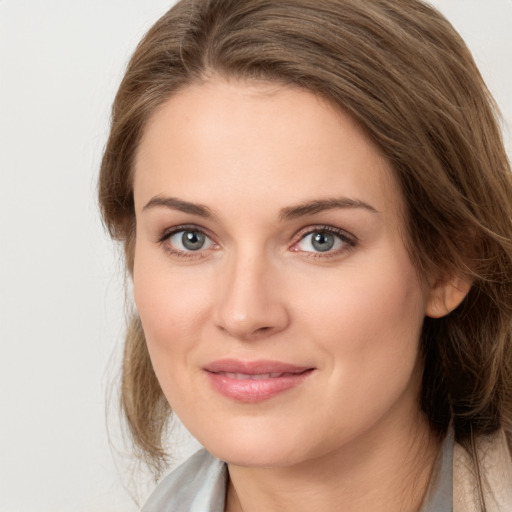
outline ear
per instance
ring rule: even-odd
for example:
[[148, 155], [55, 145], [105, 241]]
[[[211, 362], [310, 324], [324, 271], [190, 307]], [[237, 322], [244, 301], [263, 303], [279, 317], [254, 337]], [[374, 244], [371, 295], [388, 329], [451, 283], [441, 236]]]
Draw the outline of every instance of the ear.
[[446, 316], [458, 307], [464, 299], [469, 291], [472, 283], [467, 279], [461, 277], [458, 276], [447, 279], [438, 279], [430, 289], [428, 297], [425, 315], [432, 318], [440, 318]]

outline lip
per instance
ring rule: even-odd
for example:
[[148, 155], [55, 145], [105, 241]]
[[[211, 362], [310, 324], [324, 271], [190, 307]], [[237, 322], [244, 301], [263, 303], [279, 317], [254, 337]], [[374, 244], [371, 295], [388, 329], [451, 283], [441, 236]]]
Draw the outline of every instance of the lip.
[[315, 368], [306, 366], [302, 366], [276, 361], [267, 360], [245, 361], [230, 359], [224, 359], [211, 362], [203, 368], [213, 388], [225, 397], [238, 401], [248, 403], [256, 403], [266, 400], [291, 389], [302, 383], [308, 376], [312, 374]]

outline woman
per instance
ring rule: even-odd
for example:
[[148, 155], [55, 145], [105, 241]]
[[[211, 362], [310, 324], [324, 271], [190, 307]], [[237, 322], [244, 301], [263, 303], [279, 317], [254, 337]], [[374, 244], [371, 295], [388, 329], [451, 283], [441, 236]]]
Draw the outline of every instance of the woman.
[[418, 0], [260, 0], [184, 1], [172, 8], [146, 35], [132, 58], [113, 106], [112, 129], [102, 163], [99, 193], [104, 219], [113, 237], [123, 242], [137, 310], [129, 324], [123, 365], [122, 404], [136, 445], [157, 471], [166, 463], [162, 443], [171, 408], [205, 448], [162, 482], [143, 510], [241, 511], [264, 510], [358, 510], [487, 511], [512, 510], [512, 471], [507, 443], [511, 443], [512, 395], [511, 307], [512, 303], [512, 182], [491, 98], [464, 43], [440, 13]]

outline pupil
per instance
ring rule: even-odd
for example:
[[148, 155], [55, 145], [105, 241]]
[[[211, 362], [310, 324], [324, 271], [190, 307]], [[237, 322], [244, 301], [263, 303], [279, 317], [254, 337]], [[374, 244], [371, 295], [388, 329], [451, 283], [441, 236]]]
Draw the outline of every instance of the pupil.
[[205, 240], [205, 235], [199, 232], [191, 231], [186, 231], [182, 236], [182, 243], [185, 248], [193, 251], [201, 249], [203, 247]]
[[330, 250], [334, 244], [334, 236], [330, 234], [326, 233], [317, 233], [313, 235], [312, 243], [313, 247], [318, 251], [323, 252]]

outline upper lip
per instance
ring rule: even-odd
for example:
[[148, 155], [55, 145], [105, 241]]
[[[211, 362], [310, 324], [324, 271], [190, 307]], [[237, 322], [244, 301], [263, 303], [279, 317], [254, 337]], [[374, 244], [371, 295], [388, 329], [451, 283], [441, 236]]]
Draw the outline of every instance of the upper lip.
[[307, 366], [302, 366], [278, 361], [268, 360], [245, 361], [232, 359], [220, 359], [212, 362], [204, 366], [204, 370], [213, 373], [234, 373], [252, 375], [266, 374], [301, 373], [314, 368]]

